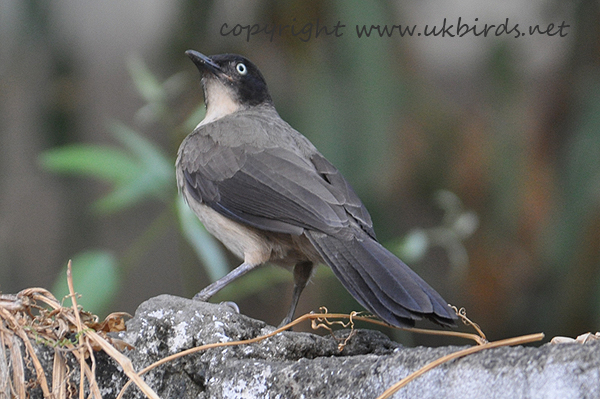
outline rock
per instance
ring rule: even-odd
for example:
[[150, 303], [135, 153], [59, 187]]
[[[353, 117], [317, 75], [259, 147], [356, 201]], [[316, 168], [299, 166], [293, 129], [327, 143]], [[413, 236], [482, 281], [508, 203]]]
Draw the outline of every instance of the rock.
[[[146, 382], [163, 398], [372, 398], [376, 398], [390, 386], [435, 359], [462, 348], [456, 347], [424, 348], [407, 348], [390, 340], [380, 332], [369, 330], [357, 330], [340, 353], [336, 338], [300, 332], [285, 332], [254, 344], [211, 349], [183, 357], [163, 365], [144, 375]], [[561, 398], [600, 398], [600, 343], [593, 342], [585, 345], [573, 343], [535, 347], [518, 347], [490, 349], [444, 364], [422, 375], [397, 392], [393, 398]], [[236, 313], [230, 306], [205, 303], [162, 294], [142, 303], [120, 337], [136, 348], [126, 352], [137, 371], [169, 355], [203, 344], [248, 339], [270, 333], [275, 327]], [[104, 398], [115, 398], [127, 379], [111, 359], [103, 354], [97, 356], [98, 379]], [[126, 391], [125, 398], [145, 398], [133, 384]], [[349, 330], [336, 332], [337, 338], [346, 338]]]

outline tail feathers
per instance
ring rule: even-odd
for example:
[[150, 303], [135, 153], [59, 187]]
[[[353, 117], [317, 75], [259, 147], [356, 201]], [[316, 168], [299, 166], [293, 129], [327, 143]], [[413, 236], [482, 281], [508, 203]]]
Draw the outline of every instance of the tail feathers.
[[339, 238], [313, 231], [307, 233], [308, 238], [347, 290], [366, 308], [387, 322], [398, 327], [413, 326], [416, 320], [427, 318], [441, 325], [451, 326], [455, 324], [456, 316], [441, 296], [403, 262], [361, 230], [357, 229], [356, 234], [351, 239]]

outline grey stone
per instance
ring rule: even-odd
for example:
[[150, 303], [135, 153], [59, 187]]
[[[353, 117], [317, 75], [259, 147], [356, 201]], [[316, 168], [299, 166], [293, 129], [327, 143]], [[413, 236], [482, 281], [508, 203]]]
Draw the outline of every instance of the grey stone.
[[[369, 330], [357, 330], [341, 353], [334, 337], [298, 332], [284, 332], [257, 343], [213, 349], [179, 358], [144, 375], [146, 382], [163, 398], [349, 398], [376, 398], [390, 386], [428, 363], [462, 347], [408, 348], [390, 340], [380, 332]], [[393, 398], [491, 398], [495, 399], [536, 398], [600, 398], [600, 343], [584, 344], [569, 343], [536, 347], [510, 347], [486, 350], [442, 365], [417, 378], [395, 394]], [[166, 356], [203, 344], [248, 339], [266, 334], [274, 330], [272, 326], [236, 313], [229, 306], [206, 303], [166, 295], [162, 295], [142, 303], [120, 337], [136, 348], [125, 353], [138, 370]], [[107, 355], [98, 355], [98, 379], [105, 398], [115, 397], [127, 379]], [[143, 394], [132, 385], [126, 392], [126, 398], [144, 398]], [[346, 330], [335, 333], [338, 338], [344, 338], [350, 332]]]

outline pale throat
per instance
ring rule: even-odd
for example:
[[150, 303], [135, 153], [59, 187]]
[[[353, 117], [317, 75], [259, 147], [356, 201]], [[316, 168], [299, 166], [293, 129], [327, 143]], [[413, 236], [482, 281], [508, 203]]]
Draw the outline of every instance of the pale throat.
[[206, 82], [205, 93], [207, 93], [207, 109], [205, 117], [198, 126], [213, 122], [225, 116], [238, 111], [241, 107], [232, 89], [224, 85], [217, 81]]

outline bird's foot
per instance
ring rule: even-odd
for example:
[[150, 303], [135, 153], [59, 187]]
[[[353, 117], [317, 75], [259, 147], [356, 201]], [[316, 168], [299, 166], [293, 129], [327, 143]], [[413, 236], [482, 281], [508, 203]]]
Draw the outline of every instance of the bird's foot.
[[212, 293], [209, 293], [205, 291], [207, 290], [202, 290], [193, 297], [193, 300], [195, 300], [203, 302], [208, 302], [212, 295]]
[[239, 314], [240, 312], [239, 306], [234, 302], [232, 301], [223, 301], [218, 304], [222, 305], [226, 305], [237, 313]]
[[[225, 305], [232, 309], [234, 311], [239, 314], [240, 312], [239, 306], [236, 303], [232, 301], [223, 301], [218, 304], [221, 305]], [[211, 296], [209, 295], [203, 295], [203, 292], [200, 292], [193, 297], [193, 300], [198, 301], [204, 302], [208, 302]]]

